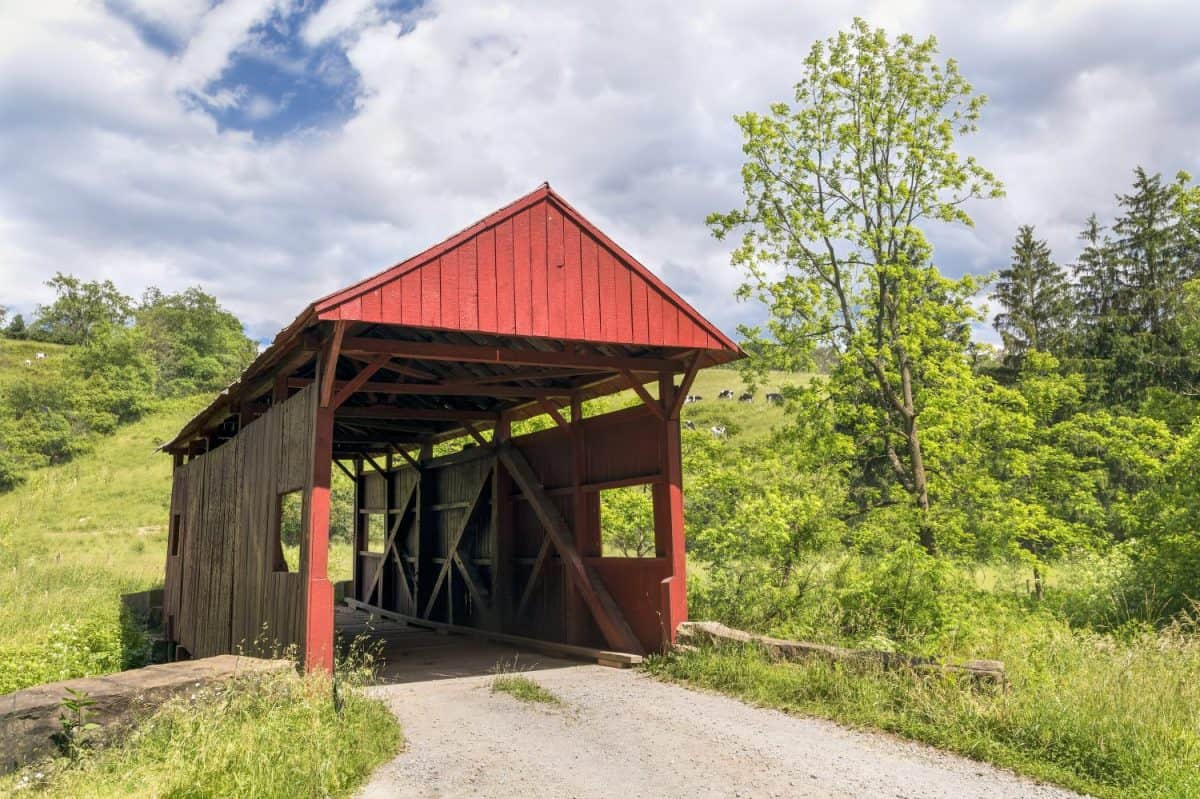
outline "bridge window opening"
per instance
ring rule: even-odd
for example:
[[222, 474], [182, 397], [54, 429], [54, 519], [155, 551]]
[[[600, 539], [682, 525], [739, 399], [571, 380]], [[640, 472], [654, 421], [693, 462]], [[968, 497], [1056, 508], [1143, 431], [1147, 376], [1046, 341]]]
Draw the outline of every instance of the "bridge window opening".
[[652, 558], [656, 556], [656, 548], [652, 486], [648, 483], [600, 490], [600, 526], [604, 557], [643, 558]]
[[303, 507], [303, 492], [299, 490], [283, 493], [278, 496], [276, 523], [273, 533], [273, 549], [275, 553], [275, 572], [298, 572], [300, 567], [300, 548]]
[[366, 513], [366, 538], [367, 546], [366, 551], [373, 553], [384, 553], [387, 529], [386, 513]]
[[170, 556], [175, 557], [180, 554], [181, 545], [180, 540], [182, 532], [182, 517], [181, 513], [175, 513], [171, 516], [169, 532], [169, 550]]

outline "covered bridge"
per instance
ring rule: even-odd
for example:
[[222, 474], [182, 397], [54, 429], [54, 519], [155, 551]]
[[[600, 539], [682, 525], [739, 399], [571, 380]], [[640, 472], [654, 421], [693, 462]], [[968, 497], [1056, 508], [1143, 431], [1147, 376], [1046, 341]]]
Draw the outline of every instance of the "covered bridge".
[[[335, 590], [327, 576], [332, 469], [341, 468], [355, 481], [353, 599], [406, 617], [634, 653], [661, 649], [687, 615], [679, 411], [697, 370], [742, 357], [734, 343], [545, 185], [418, 256], [308, 305], [236, 381], [162, 448], [175, 457], [163, 610], [170, 638], [192, 657], [254, 649], [268, 642], [299, 645], [309, 668], [332, 667]], [[602, 548], [599, 491], [635, 485], [648, 485], [653, 505], [653, 557], [608, 557]], [[285, 502], [300, 499], [300, 562], [289, 567], [280, 538]], [[587, 415], [583, 402], [632, 388], [641, 403], [615, 412]], [[513, 422], [546, 414], [554, 423], [536, 432], [513, 436]]]

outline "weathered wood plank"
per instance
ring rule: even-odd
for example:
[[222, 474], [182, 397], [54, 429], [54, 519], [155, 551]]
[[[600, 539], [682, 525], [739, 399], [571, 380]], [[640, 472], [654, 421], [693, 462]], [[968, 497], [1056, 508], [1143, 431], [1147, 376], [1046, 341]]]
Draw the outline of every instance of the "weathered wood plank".
[[526, 496], [567, 569], [568, 578], [581, 594], [609, 644], [619, 649], [640, 654], [645, 651], [625, 619], [622, 612], [593, 569], [586, 566], [575, 546], [572, 531], [555, 504], [546, 493], [536, 474], [524, 456], [510, 443], [498, 448], [499, 458], [522, 492]]

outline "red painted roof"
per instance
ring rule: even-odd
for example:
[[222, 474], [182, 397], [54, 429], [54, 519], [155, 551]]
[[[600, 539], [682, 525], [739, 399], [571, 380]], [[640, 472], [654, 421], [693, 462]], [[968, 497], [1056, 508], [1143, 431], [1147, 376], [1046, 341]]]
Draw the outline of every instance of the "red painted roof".
[[437, 245], [382, 272], [317, 301], [312, 307], [318, 319], [370, 322], [438, 329], [607, 343], [739, 351], [736, 345], [634, 258], [594, 226], [545, 184], [532, 192]]

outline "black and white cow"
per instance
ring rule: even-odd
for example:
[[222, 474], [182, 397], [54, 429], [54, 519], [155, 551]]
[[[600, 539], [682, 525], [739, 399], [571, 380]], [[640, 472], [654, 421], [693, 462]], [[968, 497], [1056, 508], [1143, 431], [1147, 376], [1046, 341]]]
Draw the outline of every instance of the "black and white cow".
[[781, 393], [766, 393], [766, 401], [771, 404], [779, 405], [784, 403], [784, 398]]
[[743, 392], [738, 398], [738, 402], [753, 402], [754, 396], [753, 392]]
[[718, 398], [723, 400], [726, 399], [730, 400], [734, 399], [735, 395], [734, 390], [726, 388], [719, 392]]

